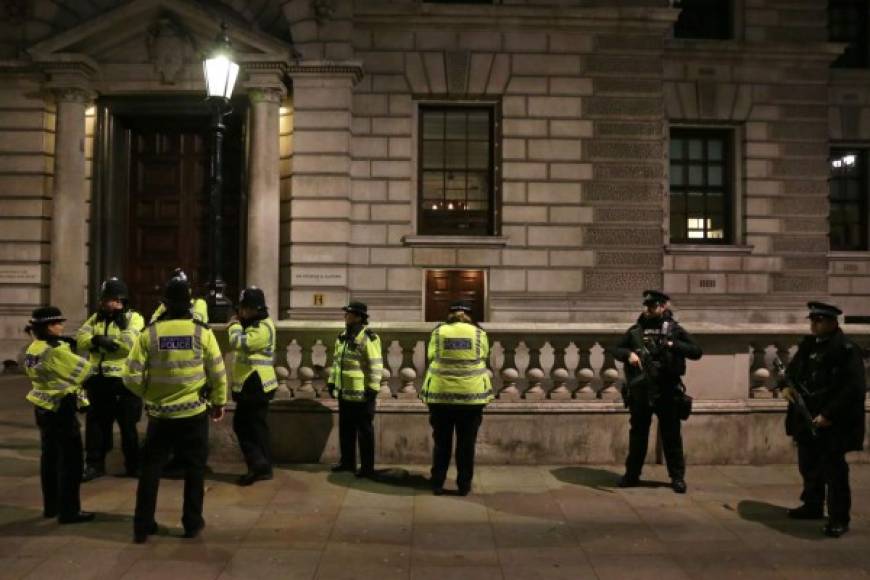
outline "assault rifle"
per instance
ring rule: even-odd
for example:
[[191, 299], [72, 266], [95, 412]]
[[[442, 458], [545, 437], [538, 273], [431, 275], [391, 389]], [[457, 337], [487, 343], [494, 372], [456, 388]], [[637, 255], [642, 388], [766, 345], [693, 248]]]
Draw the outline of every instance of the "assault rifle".
[[799, 419], [801, 429], [809, 432], [812, 438], [816, 438], [818, 434], [818, 430], [813, 422], [813, 416], [806, 403], [806, 398], [809, 394], [805, 386], [798, 382], [790, 380], [785, 373], [785, 366], [779, 357], [775, 357], [771, 364], [780, 380], [780, 384], [784, 384], [785, 388], [780, 389], [784, 397], [793, 405]]

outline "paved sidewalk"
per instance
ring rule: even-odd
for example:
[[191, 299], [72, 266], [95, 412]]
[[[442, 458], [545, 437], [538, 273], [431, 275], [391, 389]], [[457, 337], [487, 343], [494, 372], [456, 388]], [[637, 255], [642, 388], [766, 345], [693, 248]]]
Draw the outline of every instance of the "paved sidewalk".
[[[164, 530], [143, 547], [131, 544], [135, 480], [109, 476], [83, 486], [83, 507], [99, 513], [96, 523], [65, 527], [42, 519], [38, 475], [38, 436], [29, 406], [18, 404], [22, 393], [17, 381], [0, 378], [0, 392], [7, 404], [0, 412], [0, 578], [45, 578], [67, 580], [83, 578], [283, 579], [532, 579], [727, 578], [865, 578], [870, 574], [870, 466], [853, 467], [853, 531], [837, 541], [820, 535], [821, 522], [792, 522], [785, 517], [785, 508], [795, 505], [800, 486], [796, 466], [689, 467], [689, 494], [681, 497], [659, 483], [627, 491], [614, 488], [620, 471], [618, 466], [480, 466], [472, 496], [432, 496], [426, 487], [424, 466], [394, 466], [383, 471], [383, 482], [361, 481], [348, 474], [333, 475], [323, 466], [283, 466], [274, 480], [243, 489], [232, 484], [242, 465], [215, 465], [207, 485], [205, 534], [197, 540], [180, 539], [181, 481], [163, 480], [157, 517]], [[644, 473], [645, 479], [664, 483], [664, 468], [655, 465]]]

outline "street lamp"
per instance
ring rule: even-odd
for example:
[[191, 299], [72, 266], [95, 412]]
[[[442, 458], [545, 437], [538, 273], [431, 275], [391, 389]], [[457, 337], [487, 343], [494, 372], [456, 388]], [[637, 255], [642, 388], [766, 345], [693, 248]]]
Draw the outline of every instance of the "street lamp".
[[222, 23], [213, 50], [203, 62], [203, 67], [208, 101], [211, 111], [212, 145], [209, 174], [209, 285], [208, 294], [209, 320], [215, 322], [227, 322], [232, 312], [232, 302], [225, 296], [226, 284], [223, 278], [223, 211], [222, 188], [222, 149], [225, 130], [224, 117], [232, 112], [230, 100], [240, 67], [233, 59], [226, 24]]

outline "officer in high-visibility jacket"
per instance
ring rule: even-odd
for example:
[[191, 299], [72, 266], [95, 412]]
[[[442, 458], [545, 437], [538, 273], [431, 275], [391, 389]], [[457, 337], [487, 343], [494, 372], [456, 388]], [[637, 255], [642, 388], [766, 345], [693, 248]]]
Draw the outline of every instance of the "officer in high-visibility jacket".
[[160, 476], [165, 462], [171, 450], [181, 459], [184, 466], [184, 497], [182, 523], [185, 538], [197, 537], [205, 525], [203, 517], [204, 476], [208, 452], [208, 415], [216, 421], [223, 419], [227, 393], [227, 380], [222, 357], [216, 338], [208, 326], [193, 318], [190, 308], [190, 287], [186, 278], [175, 277], [168, 282], [164, 295], [165, 313], [157, 322], [148, 325], [138, 338], [128, 359], [123, 379], [127, 388], [142, 398], [149, 420], [142, 456], [134, 519], [134, 542], [143, 544], [149, 535], [157, 532], [157, 524], [154, 519]]
[[262, 480], [268, 480], [273, 478], [269, 428], [267, 421], [269, 404], [277, 388], [277, 379], [274, 367], [274, 357], [276, 345], [276, 335], [274, 323], [269, 317], [264, 294], [261, 289], [251, 286], [241, 292], [238, 314], [232, 318], [228, 330], [230, 348], [235, 352], [231, 374], [232, 398], [237, 403], [233, 419], [233, 427], [247, 465], [247, 472], [238, 479], [238, 485], [246, 486]]
[[119, 424], [126, 476], [135, 477], [138, 470], [139, 442], [137, 427], [142, 411], [141, 400], [124, 387], [122, 377], [126, 359], [136, 339], [144, 326], [144, 320], [139, 313], [129, 308], [127, 285], [115, 276], [102, 283], [99, 310], [86, 320], [75, 335], [79, 352], [89, 354], [89, 360], [96, 372], [85, 384], [90, 404], [87, 411], [85, 435], [86, 465], [83, 481], [89, 481], [105, 475], [105, 457], [113, 447], [113, 425], [116, 420]]
[[41, 447], [40, 470], [43, 501], [43, 518], [57, 518], [60, 524], [82, 523], [94, 519], [94, 514], [80, 511], [80, 486], [83, 468], [80, 425], [76, 415], [76, 410], [87, 406], [87, 399], [81, 386], [93, 369], [87, 360], [76, 355], [71, 346], [75, 341], [62, 336], [64, 318], [58, 308], [49, 306], [35, 309], [27, 329], [34, 340], [27, 348], [24, 360], [25, 371], [32, 384], [32, 388], [25, 398], [35, 406], [35, 419], [40, 432]]
[[[192, 297], [190, 301], [190, 308], [193, 318], [207, 324], [209, 323], [208, 310], [207, 302], [201, 298], [194, 298]], [[166, 311], [166, 306], [161, 302], [152, 314], [148, 323], [155, 323]], [[178, 278], [187, 280], [187, 276], [181, 268], [176, 268], [172, 273], [171, 278]]]
[[[368, 326], [367, 304], [359, 302], [351, 302], [344, 308], [346, 329], [336, 339], [333, 357], [333, 363], [327, 387], [331, 395], [339, 399], [339, 418], [340, 462], [332, 467], [332, 471], [355, 471], [358, 478], [374, 476], [374, 429], [373, 424], [383, 365], [383, 358], [380, 338]], [[356, 452], [358, 440], [360, 455], [360, 469], [356, 471]]]
[[457, 433], [456, 456], [458, 494], [465, 496], [470, 493], [473, 476], [475, 445], [484, 407], [494, 398], [487, 364], [489, 353], [488, 335], [470, 319], [471, 308], [468, 303], [461, 301], [451, 304], [446, 324], [440, 324], [432, 331], [427, 351], [429, 365], [420, 397], [429, 407], [434, 446], [431, 473], [431, 484], [435, 495], [444, 494], [444, 484], [451, 457], [453, 434]]

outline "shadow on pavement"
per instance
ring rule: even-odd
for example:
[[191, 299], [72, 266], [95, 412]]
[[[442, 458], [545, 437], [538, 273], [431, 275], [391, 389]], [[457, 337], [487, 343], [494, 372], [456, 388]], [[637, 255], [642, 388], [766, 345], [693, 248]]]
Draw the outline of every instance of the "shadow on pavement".
[[376, 469], [374, 475], [369, 478], [358, 478], [353, 474], [348, 472], [330, 473], [326, 480], [330, 483], [339, 486], [386, 495], [415, 495], [417, 491], [422, 490], [427, 491], [431, 490], [428, 478], [420, 473], [413, 472], [400, 468], [387, 468], [385, 469]]
[[777, 532], [797, 538], [820, 541], [825, 539], [821, 532], [823, 520], [800, 521], [789, 519], [787, 513], [788, 508], [761, 501], [751, 500], [743, 500], [738, 503], [737, 512], [742, 520], [759, 523]]
[[[585, 486], [598, 491], [613, 493], [614, 489], [618, 488], [621, 474], [607, 469], [577, 466], [552, 469], [551, 472], [558, 480], [568, 484]], [[636, 487], [645, 488], [671, 487], [669, 482], [642, 480]]]
[[[0, 505], [0, 512], [15, 511], [22, 513], [22, 518], [0, 525], [0, 538], [9, 537], [17, 537], [44, 536], [50, 532], [59, 532], [69, 535], [78, 537], [99, 538], [117, 541], [125, 544], [130, 542], [132, 530], [132, 516], [128, 515], [97, 512], [95, 521], [88, 523], [69, 525], [60, 525], [55, 518], [43, 518], [40, 511], [29, 509], [23, 509], [17, 506]], [[127, 524], [122, 527], [118, 526], [106, 527], [95, 524], [120, 523]]]

